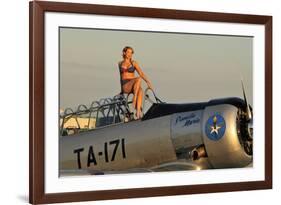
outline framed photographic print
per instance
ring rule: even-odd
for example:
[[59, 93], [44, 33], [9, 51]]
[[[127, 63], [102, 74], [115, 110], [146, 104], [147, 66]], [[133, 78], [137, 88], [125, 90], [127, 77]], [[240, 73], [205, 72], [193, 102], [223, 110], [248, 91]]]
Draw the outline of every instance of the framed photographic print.
[[30, 203], [52, 203], [187, 194], [263, 189], [272, 189], [272, 17], [268, 16], [165, 9], [90, 4], [32, 1], [30, 5], [30, 194]]

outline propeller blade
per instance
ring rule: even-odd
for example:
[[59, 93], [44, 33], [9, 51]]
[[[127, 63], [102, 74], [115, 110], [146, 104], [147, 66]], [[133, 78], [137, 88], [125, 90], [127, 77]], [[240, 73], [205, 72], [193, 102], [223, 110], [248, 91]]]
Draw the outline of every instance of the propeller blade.
[[243, 94], [244, 100], [246, 104], [246, 108], [247, 120], [251, 120], [252, 118], [252, 117], [249, 105], [247, 101], [244, 87], [243, 80], [241, 79]]

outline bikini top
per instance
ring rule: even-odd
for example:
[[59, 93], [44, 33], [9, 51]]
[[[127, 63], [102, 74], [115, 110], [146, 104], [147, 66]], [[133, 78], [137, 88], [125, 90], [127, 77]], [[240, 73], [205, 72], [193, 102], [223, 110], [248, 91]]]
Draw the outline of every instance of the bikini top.
[[128, 72], [133, 73], [135, 71], [135, 67], [133, 65], [131, 61], [131, 65], [132, 64], [129, 68], [125, 68], [120, 65], [122, 64], [120, 61], [119, 66], [120, 73]]

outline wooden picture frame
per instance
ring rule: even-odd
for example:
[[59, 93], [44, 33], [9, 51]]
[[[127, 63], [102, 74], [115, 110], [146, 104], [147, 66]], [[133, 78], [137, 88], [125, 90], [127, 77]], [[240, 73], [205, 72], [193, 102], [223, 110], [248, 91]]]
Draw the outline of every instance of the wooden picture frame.
[[[66, 202], [113, 199], [160, 196], [203, 193], [238, 191], [247, 190], [268, 189], [272, 189], [272, 16], [251, 15], [241, 14], [206, 12], [151, 8], [116, 6], [88, 4], [66, 3], [36, 1], [32, 1], [29, 5], [30, 34], [29, 35], [30, 48], [29, 59], [30, 64], [29, 87], [30, 96], [29, 113], [30, 130], [29, 149], [29, 202], [33, 204]], [[61, 12], [79, 14], [94, 14], [133, 17], [186, 20], [190, 20], [206, 22], [215, 22], [236, 23], [258, 25], [264, 26], [265, 30], [265, 47], [264, 54], [265, 62], [264, 66], [265, 82], [265, 142], [264, 146], [265, 152], [265, 161], [264, 180], [258, 181], [253, 181], [225, 183], [198, 184], [194, 185], [163, 186], [155, 187], [87, 191], [56, 193], [45, 193], [45, 166], [44, 162], [45, 156], [45, 147], [44, 140], [46, 128], [44, 122], [45, 110], [45, 69], [44, 65], [45, 61], [44, 55], [45, 51], [44, 18], [46, 12]]]

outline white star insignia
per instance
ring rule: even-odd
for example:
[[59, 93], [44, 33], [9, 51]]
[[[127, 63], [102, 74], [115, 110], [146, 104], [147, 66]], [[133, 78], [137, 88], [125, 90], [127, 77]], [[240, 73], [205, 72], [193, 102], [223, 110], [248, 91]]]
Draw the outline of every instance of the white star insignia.
[[222, 127], [218, 126], [217, 125], [215, 129], [215, 126], [211, 126], [211, 130], [212, 128], [211, 133], [211, 135], [214, 131], [217, 135], [218, 134], [218, 130]]

